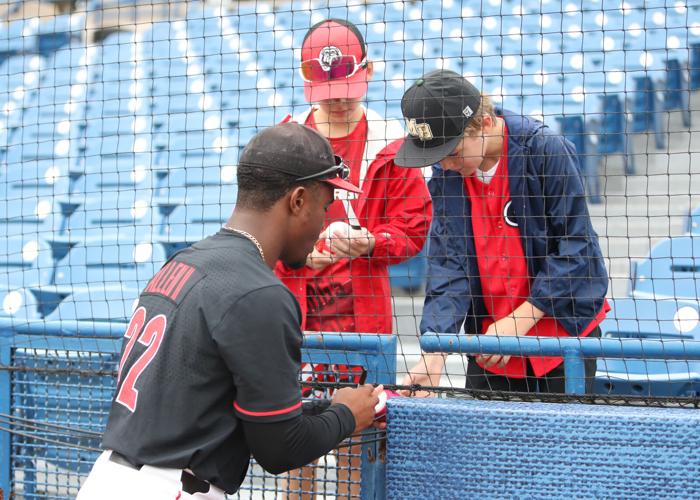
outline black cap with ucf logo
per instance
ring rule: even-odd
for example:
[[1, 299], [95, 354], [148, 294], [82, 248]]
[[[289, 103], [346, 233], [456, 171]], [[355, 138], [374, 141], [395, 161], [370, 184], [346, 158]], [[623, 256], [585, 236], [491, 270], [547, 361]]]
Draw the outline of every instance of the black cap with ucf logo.
[[405, 119], [408, 134], [395, 159], [396, 164], [405, 167], [423, 167], [437, 163], [453, 151], [461, 139], [467, 125], [479, 109], [481, 97], [479, 90], [459, 74], [448, 70], [436, 70], [421, 76], [405, 93], [401, 102], [402, 113]]

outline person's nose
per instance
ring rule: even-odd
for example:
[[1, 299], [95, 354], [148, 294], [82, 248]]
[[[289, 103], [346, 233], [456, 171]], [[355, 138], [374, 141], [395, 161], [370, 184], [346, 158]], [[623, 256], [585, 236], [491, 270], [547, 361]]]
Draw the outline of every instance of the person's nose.
[[447, 157], [440, 161], [441, 166], [445, 170], [458, 170], [460, 167], [460, 163], [457, 158], [451, 157]]

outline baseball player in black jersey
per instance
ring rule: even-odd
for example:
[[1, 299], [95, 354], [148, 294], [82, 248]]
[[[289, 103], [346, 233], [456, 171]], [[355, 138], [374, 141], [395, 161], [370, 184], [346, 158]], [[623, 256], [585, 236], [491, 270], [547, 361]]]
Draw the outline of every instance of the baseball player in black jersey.
[[174, 255], [145, 287], [124, 336], [116, 393], [102, 444], [104, 450], [78, 494], [78, 500], [145, 500], [201, 498], [221, 499], [237, 491], [247, 472], [251, 453], [266, 471], [279, 473], [300, 467], [325, 454], [350, 435], [371, 426], [381, 387], [344, 388], [336, 392], [330, 405], [322, 411], [304, 412], [298, 378], [302, 337], [299, 303], [271, 271], [278, 259], [291, 266], [303, 266], [317, 238], [336, 188], [359, 191], [346, 180], [348, 169], [319, 133], [300, 124], [288, 123], [263, 130], [243, 149], [238, 170], [238, 197], [235, 210], [221, 231]]

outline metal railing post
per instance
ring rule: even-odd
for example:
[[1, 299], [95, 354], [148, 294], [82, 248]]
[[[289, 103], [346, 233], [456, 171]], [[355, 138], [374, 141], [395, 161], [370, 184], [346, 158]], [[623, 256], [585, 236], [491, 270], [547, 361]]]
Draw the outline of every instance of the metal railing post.
[[[386, 498], [386, 441], [380, 442], [364, 443], [362, 447], [362, 474], [361, 499], [366, 500], [382, 500]], [[395, 384], [396, 372], [396, 335], [383, 335], [379, 344], [380, 350], [369, 359], [367, 383], [386, 384]]]
[[563, 351], [564, 353], [565, 387], [566, 393], [571, 394], [586, 394], [585, 368], [584, 358], [580, 349], [568, 348]]
[[[326, 332], [322, 333], [307, 333], [304, 338], [302, 358], [305, 362], [316, 363], [331, 363], [364, 366], [367, 370], [366, 383], [377, 384], [394, 384], [396, 376], [396, 352], [397, 340], [395, 335], [379, 334], [335, 333]], [[386, 497], [385, 484], [385, 443], [368, 442], [362, 444], [361, 487], [361, 498], [369, 500], [382, 500]], [[371, 441], [377, 439], [371, 429], [372, 434], [365, 439]]]
[[[10, 367], [12, 359], [12, 347], [10, 342], [0, 342], [0, 375], [0, 414], [7, 415], [11, 414], [11, 374], [9, 369], [4, 369]], [[0, 431], [0, 499], [4, 498], [11, 499], [11, 436], [9, 432], [5, 431]], [[12, 336], [12, 331], [8, 330], [0, 330], [0, 338], [8, 338]]]

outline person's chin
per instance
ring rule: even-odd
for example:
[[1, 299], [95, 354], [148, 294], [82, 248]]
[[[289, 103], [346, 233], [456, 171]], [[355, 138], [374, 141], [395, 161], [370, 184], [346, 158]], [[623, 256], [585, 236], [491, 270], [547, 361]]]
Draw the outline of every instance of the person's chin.
[[303, 268], [306, 264], [306, 259], [302, 260], [304, 261], [289, 261], [283, 260], [283, 262], [287, 267], [295, 270]]

